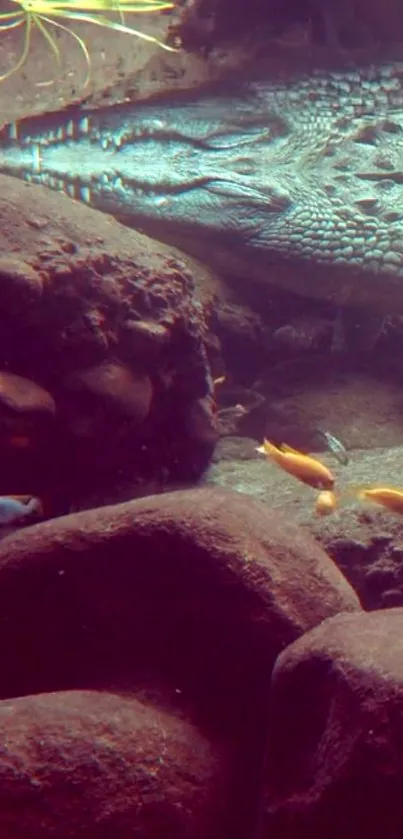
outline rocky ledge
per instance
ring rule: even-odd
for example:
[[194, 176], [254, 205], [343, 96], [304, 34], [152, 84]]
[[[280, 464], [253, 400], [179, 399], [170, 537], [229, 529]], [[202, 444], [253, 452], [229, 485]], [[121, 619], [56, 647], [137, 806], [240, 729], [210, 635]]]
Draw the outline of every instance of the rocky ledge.
[[28, 493], [42, 497], [47, 516], [69, 511], [72, 507], [90, 505], [130, 484], [130, 497], [151, 481], [154, 487], [197, 479], [207, 463], [216, 438], [208, 363], [206, 359], [204, 307], [195, 293], [195, 276], [201, 277], [204, 270], [180, 254], [120, 225], [117, 221], [51, 191], [2, 176], [0, 200], [0, 274], [1, 296], [0, 325], [0, 495]]

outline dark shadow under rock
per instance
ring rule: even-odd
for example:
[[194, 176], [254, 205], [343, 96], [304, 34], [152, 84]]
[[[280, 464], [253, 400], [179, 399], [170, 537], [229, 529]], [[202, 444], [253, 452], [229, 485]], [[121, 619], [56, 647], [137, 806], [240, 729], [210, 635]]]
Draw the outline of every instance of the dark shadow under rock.
[[339, 55], [339, 59], [347, 57], [347, 51], [366, 48], [376, 49], [379, 43], [387, 45], [403, 38], [403, 22], [399, 0], [388, 0], [382, 3], [378, 0], [302, 0], [253, 0], [246, 6], [240, 4], [234, 8], [230, 0], [195, 0], [187, 6], [180, 30], [185, 46], [191, 49], [211, 49], [215, 44], [233, 39], [238, 41], [263, 32], [268, 43], [280, 43], [292, 50], [321, 46]]

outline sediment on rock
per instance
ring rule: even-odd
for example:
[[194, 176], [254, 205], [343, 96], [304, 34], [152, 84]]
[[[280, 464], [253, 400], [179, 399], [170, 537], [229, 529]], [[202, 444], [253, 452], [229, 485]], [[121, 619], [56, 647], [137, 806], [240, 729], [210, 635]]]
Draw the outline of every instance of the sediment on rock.
[[[198, 266], [177, 252], [124, 227], [111, 218], [50, 191], [3, 176], [0, 201], [0, 278], [3, 290], [0, 317], [0, 378], [8, 377], [8, 395], [2, 386], [0, 397], [0, 446], [1, 462], [0, 494], [29, 492], [44, 497], [47, 514], [68, 511], [70, 504], [99, 504], [122, 488], [123, 498], [137, 493], [149, 482], [155, 488], [175, 482], [196, 480], [207, 464], [216, 438], [209, 368], [205, 344], [205, 314], [196, 292]], [[45, 428], [38, 415], [18, 406], [11, 392], [13, 376], [25, 381], [25, 393], [41, 388], [54, 408]], [[24, 446], [9, 442], [14, 437], [27, 438]], [[202, 400], [204, 408], [195, 421], [195, 408]]]

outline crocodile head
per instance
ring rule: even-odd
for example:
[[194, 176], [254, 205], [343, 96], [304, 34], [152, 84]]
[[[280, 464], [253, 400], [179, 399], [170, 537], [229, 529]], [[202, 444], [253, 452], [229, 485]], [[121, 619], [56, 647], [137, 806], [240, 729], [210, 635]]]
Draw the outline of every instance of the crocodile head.
[[397, 63], [337, 72], [318, 72], [284, 81], [255, 81], [155, 98], [145, 102], [118, 105], [99, 110], [77, 110], [19, 121], [0, 132], [0, 171], [53, 187], [114, 215], [149, 234], [175, 244], [223, 270], [277, 285], [307, 296], [329, 300], [342, 305], [361, 306], [387, 312], [403, 311], [403, 65]]

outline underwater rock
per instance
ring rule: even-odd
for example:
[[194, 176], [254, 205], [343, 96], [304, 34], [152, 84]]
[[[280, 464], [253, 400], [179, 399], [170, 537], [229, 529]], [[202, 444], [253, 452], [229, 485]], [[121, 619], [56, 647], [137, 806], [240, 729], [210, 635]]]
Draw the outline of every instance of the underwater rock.
[[164, 349], [168, 346], [170, 339], [170, 332], [167, 326], [150, 321], [142, 320], [129, 320], [125, 322], [125, 329], [127, 333], [128, 342], [133, 350], [136, 352], [137, 356], [141, 353], [146, 353], [148, 357], [159, 356]]
[[247, 38], [251, 50], [259, 36], [270, 44], [270, 52], [278, 44], [288, 50], [290, 64], [293, 59], [293, 53], [310, 52], [319, 47], [326, 48], [327, 52], [340, 58], [344, 51], [351, 51], [399, 42], [403, 34], [401, 7], [399, 0], [306, 0], [252, 0], [246, 8], [243, 4], [235, 8], [231, 0], [195, 0], [185, 5], [179, 32], [186, 48], [196, 50], [208, 50], [231, 39], [235, 43]]
[[2, 792], [0, 831], [2, 839], [45, 839], [56, 836], [60, 839], [89, 835], [93, 839], [133, 839], [154, 839], [158, 836], [170, 839], [231, 839], [225, 825], [226, 813], [230, 812], [225, 756], [190, 722], [131, 696], [85, 690], [28, 696], [0, 702], [0, 781]]
[[[235, 463], [241, 461], [257, 461], [258, 456], [256, 450], [256, 441], [250, 438], [233, 435], [221, 438], [216, 445], [212, 460], [212, 466], [206, 476], [207, 482], [215, 472], [214, 463], [220, 464], [225, 461], [229, 462], [231, 466]], [[221, 467], [217, 467], [217, 473], [220, 468]], [[247, 463], [246, 468], [251, 464]], [[219, 484], [219, 479], [216, 483]], [[213, 479], [211, 482], [214, 483]]]
[[[146, 689], [152, 695], [167, 691], [170, 704], [189, 719], [196, 719], [213, 738], [230, 747], [236, 805], [229, 839], [243, 839], [255, 831], [267, 719], [267, 703], [272, 665], [282, 648], [328, 616], [360, 608], [357, 597], [341, 573], [313, 539], [263, 504], [236, 493], [211, 488], [176, 491], [55, 519], [6, 537], [0, 544], [0, 613], [3, 619], [0, 640], [0, 698], [81, 687], [130, 691]], [[214, 835], [207, 831], [200, 839]]]
[[301, 316], [290, 323], [285, 324], [274, 331], [272, 337], [275, 344], [282, 349], [298, 356], [309, 351], [326, 348], [331, 344], [332, 327], [331, 323], [323, 318], [315, 317]]
[[264, 397], [257, 392], [247, 388], [228, 385], [224, 382], [216, 393], [217, 415], [217, 424], [220, 438], [228, 436], [239, 436], [255, 424], [262, 425], [267, 412], [266, 401]]
[[[42, 293], [32, 297], [29, 306], [21, 304], [19, 284], [8, 281], [8, 305], [0, 309], [0, 367], [46, 388], [58, 404], [51, 432], [36, 440], [34, 453], [18, 451], [18, 465], [13, 450], [7, 450], [2, 458], [0, 493], [31, 493], [45, 499], [49, 515], [68, 512], [72, 505], [84, 507], [95, 488], [107, 494], [129, 484], [147, 493], [147, 487], [196, 480], [207, 466], [215, 440], [212, 402], [205, 402], [211, 430], [208, 436], [202, 427], [199, 435], [192, 418], [195, 403], [209, 396], [211, 382], [205, 342], [207, 299], [201, 304], [198, 290], [204, 286], [208, 271], [172, 248], [164, 246], [63, 195], [2, 176], [0, 196], [0, 250], [5, 266], [30, 266], [32, 283], [36, 277], [44, 278]], [[29, 268], [14, 269], [15, 277], [26, 276]], [[7, 380], [7, 398], [12, 401], [12, 379]]]
[[399, 589], [388, 589], [382, 592], [381, 596], [381, 600], [383, 608], [399, 607], [403, 606], [403, 592]]
[[385, 836], [391, 839], [403, 835], [403, 803], [402, 798], [403, 768], [401, 746], [403, 739], [403, 608], [363, 614], [339, 615], [324, 622], [291, 645], [279, 656], [273, 673], [267, 779], [266, 811], [261, 839], [319, 839], [324, 836], [330, 839]]
[[121, 365], [110, 363], [88, 368], [71, 375], [66, 382], [67, 387], [81, 392], [85, 396], [97, 397], [107, 407], [111, 408], [135, 421], [140, 424], [147, 416], [150, 410], [152, 398], [152, 386], [149, 376], [138, 374]]
[[266, 314], [265, 303], [266, 289], [258, 290], [261, 294], [260, 307], [255, 303], [258, 292], [254, 289], [250, 299], [244, 300], [237, 295], [236, 289], [231, 289], [231, 296], [224, 283], [217, 285], [214, 309], [214, 317], [210, 327], [215, 337], [219, 342], [221, 352], [230, 373], [234, 375], [235, 382], [242, 381], [244, 374], [248, 376], [247, 381], [256, 374], [260, 372], [265, 359], [265, 355], [270, 339], [270, 326], [266, 323], [261, 310]]
[[45, 280], [44, 273], [34, 269], [31, 265], [11, 255], [0, 257], [0, 279], [2, 294], [2, 307], [8, 308], [13, 304], [17, 309], [30, 304], [34, 300], [42, 294]]
[[238, 403], [230, 407], [218, 410], [217, 413], [217, 425], [220, 436], [224, 436], [235, 434], [239, 429], [239, 425], [242, 420], [247, 415], [247, 411], [243, 405]]
[[217, 424], [215, 420], [212, 401], [211, 397], [205, 397], [207, 398], [195, 400], [190, 409], [188, 418], [187, 429], [190, 437], [194, 436], [195, 438], [200, 440], [204, 439], [209, 444], [214, 446], [217, 439]]
[[33, 381], [12, 373], [0, 371], [0, 413], [5, 408], [12, 412], [19, 414], [30, 415], [54, 415], [56, 410], [55, 402], [50, 393]]
[[212, 720], [235, 731], [247, 707], [256, 715], [259, 706], [265, 707], [265, 693], [273, 662], [282, 647], [330, 615], [360, 608], [356, 595], [333, 562], [309, 535], [262, 503], [230, 491], [208, 488], [176, 491], [59, 518], [7, 537], [0, 545], [0, 610], [4, 624], [0, 642], [0, 695], [42, 691], [72, 684], [85, 673], [86, 684], [124, 680], [136, 685], [144, 661], [150, 673], [156, 670], [159, 681], [163, 673]]
[[[26, 496], [39, 495], [38, 491], [42, 476], [46, 471], [44, 460], [46, 449], [50, 445], [57, 421], [55, 400], [49, 392], [35, 381], [0, 369], [0, 456], [1, 462], [0, 495], [5, 496], [13, 495]], [[24, 518], [16, 517], [11, 527], [19, 526], [26, 523]], [[4, 536], [4, 526], [0, 532]], [[39, 500], [41, 511], [43, 506]]]

